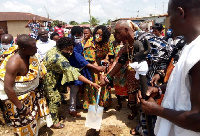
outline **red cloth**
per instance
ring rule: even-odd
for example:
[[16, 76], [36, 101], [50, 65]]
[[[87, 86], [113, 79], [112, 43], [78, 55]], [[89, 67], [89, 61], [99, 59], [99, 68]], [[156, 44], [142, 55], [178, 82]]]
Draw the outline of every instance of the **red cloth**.
[[56, 26], [54, 29], [54, 32], [57, 32], [59, 34], [59, 38], [64, 37], [64, 29], [62, 28], [60, 28]]

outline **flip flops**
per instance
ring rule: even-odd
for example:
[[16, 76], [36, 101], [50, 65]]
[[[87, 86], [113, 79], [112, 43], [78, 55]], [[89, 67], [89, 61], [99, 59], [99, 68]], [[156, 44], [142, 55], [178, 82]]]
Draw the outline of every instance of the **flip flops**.
[[61, 123], [60, 124], [59, 126], [54, 126], [54, 125], [50, 128], [57, 129], [61, 129], [65, 127], [65, 125]]

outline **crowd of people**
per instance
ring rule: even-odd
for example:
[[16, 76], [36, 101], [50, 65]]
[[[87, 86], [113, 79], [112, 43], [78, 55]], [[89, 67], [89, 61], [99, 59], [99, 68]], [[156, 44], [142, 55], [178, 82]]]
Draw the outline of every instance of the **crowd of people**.
[[[74, 26], [71, 30], [71, 34], [66, 38], [60, 21], [54, 30], [50, 22], [46, 28], [38, 21], [34, 17], [25, 27], [31, 28], [32, 34], [20, 34], [15, 41], [11, 34], [4, 34], [3, 29], [0, 29], [0, 103], [4, 118], [6, 122], [14, 127], [15, 134], [20, 136], [27, 135], [37, 135], [40, 128], [45, 125], [54, 129], [61, 129], [66, 126], [60, 122], [58, 110], [61, 104], [66, 104], [64, 93], [70, 93], [69, 114], [73, 117], [82, 117], [76, 109], [88, 109], [90, 105], [96, 104], [96, 99], [99, 88], [101, 88], [100, 100], [99, 105], [103, 107], [106, 112], [111, 104], [111, 91], [113, 87], [117, 98], [116, 112], [122, 109], [122, 99], [128, 99], [127, 105], [131, 111], [127, 118], [133, 120], [136, 116], [140, 116], [140, 120], [138, 125], [130, 130], [130, 134], [134, 135], [151, 136], [157, 135], [158, 136], [198, 136], [200, 129], [199, 125], [200, 115], [200, 101], [199, 85], [200, 76], [198, 71], [200, 67], [199, 40], [199, 19], [200, 15], [199, 10], [200, 1], [192, 0], [189, 3], [185, 0], [170, 0], [168, 10], [171, 26], [167, 32], [167, 36], [163, 36], [163, 26], [159, 23], [155, 23], [148, 31], [148, 26], [144, 23], [136, 24], [129, 20], [120, 20], [115, 25], [113, 34], [115, 39], [112, 40], [110, 31], [107, 27], [102, 25], [96, 26], [93, 31], [88, 27], [82, 28], [78, 26]], [[82, 99], [78, 94], [82, 94]], [[80, 98], [83, 100], [81, 104]]]

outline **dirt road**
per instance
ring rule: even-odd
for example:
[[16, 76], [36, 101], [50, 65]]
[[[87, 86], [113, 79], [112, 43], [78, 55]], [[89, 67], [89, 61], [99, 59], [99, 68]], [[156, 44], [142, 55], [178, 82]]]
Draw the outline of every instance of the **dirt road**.
[[[61, 121], [65, 124], [65, 128], [61, 129], [52, 129], [45, 127], [41, 128], [39, 134], [39, 136], [99, 136], [97, 135], [104, 136], [130, 136], [130, 129], [134, 127], [135, 127], [137, 120], [138, 122], [138, 118], [137, 118], [133, 121], [127, 119], [127, 117], [130, 112], [130, 111], [127, 107], [127, 101], [123, 101], [123, 108], [119, 111], [115, 111], [115, 107], [117, 103], [117, 100], [114, 94], [112, 94], [112, 105], [110, 109], [103, 114], [103, 119], [101, 127], [101, 130], [98, 132], [95, 131], [85, 127], [85, 121], [87, 113], [87, 110], [79, 110], [77, 111], [81, 113], [81, 118], [74, 118], [69, 115], [68, 110], [68, 104], [67, 105], [62, 105], [60, 109], [60, 115], [64, 117], [65, 118]], [[13, 135], [12, 132], [12, 128], [10, 127], [2, 126], [2, 113], [0, 113], [0, 136], [9, 136]], [[69, 95], [67, 95], [67, 99], [69, 104]]]

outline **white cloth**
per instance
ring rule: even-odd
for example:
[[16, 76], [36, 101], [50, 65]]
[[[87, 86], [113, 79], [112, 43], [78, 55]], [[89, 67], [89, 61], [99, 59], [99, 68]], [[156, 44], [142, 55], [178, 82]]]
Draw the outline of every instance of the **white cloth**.
[[48, 41], [47, 42], [43, 42], [40, 40], [37, 41], [36, 45], [38, 49], [37, 48], [37, 53], [39, 53], [41, 57], [42, 60], [45, 56], [48, 50], [49, 50], [56, 45], [56, 42], [52, 40], [48, 39]]
[[135, 72], [136, 70], [135, 78], [138, 79], [139, 79], [139, 74], [142, 75], [146, 75], [146, 74], [148, 71], [148, 65], [146, 61], [144, 61], [139, 63], [137, 62], [132, 63], [128, 64], [133, 68], [134, 68]]
[[[190, 111], [191, 109], [190, 93], [191, 89], [191, 77], [189, 74], [190, 69], [200, 60], [200, 52], [199, 54], [200, 48], [200, 36], [197, 37], [197, 38], [188, 45], [185, 46], [179, 59], [172, 72], [168, 82], [166, 91], [162, 104], [162, 106], [166, 108], [171, 109], [178, 111]], [[171, 122], [163, 118], [159, 117], [158, 117], [155, 128], [155, 132], [156, 136], [199, 136], [200, 134], [197, 133], [193, 131], [187, 130], [177, 126]]]

